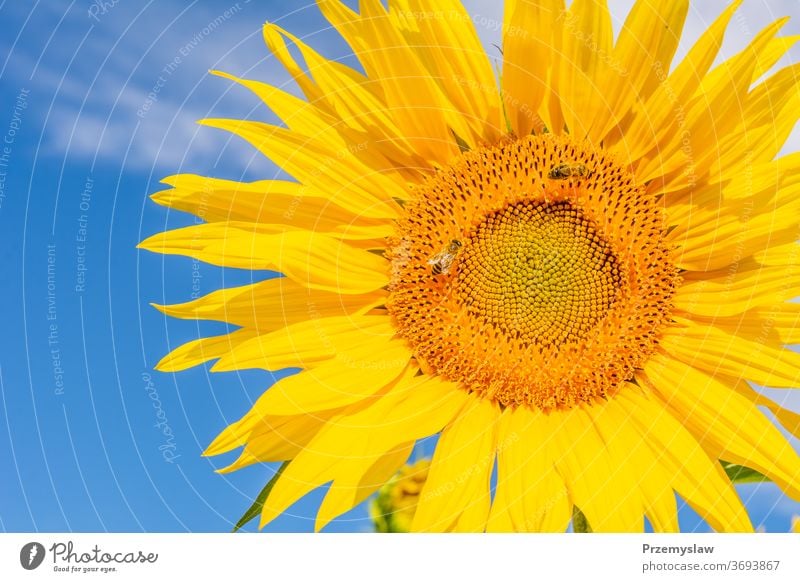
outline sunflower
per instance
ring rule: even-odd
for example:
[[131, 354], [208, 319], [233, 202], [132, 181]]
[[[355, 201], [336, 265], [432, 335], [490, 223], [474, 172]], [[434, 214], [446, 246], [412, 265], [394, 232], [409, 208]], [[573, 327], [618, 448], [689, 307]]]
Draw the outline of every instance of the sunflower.
[[153, 198], [159, 204], [200, 216], [206, 223], [155, 235], [140, 245], [153, 252], [183, 255], [223, 267], [276, 271], [283, 275], [159, 309], [172, 317], [223, 321], [239, 327], [231, 333], [195, 340], [166, 355], [157, 369], [173, 372], [213, 360], [212, 371], [302, 369], [268, 388], [243, 418], [224, 429], [205, 452], [212, 456], [244, 447], [227, 472], [260, 462], [288, 461], [262, 507], [262, 528], [314, 488], [330, 485], [316, 516], [317, 530], [358, 504], [392, 478], [419, 439], [440, 435], [410, 528], [415, 531], [566, 531], [575, 512], [595, 531], [678, 531], [678, 497], [719, 531], [752, 531], [751, 521], [722, 463], [735, 463], [763, 474], [794, 499], [800, 499], [800, 458], [766, 413], [800, 436], [800, 417], [766, 397], [755, 385], [791, 389], [800, 385], [800, 355], [785, 346], [800, 342], [798, 231], [800, 155], [776, 157], [799, 116], [798, 65], [770, 72], [797, 37], [778, 36], [785, 18], [763, 29], [744, 50], [712, 69], [726, 29], [740, 2], [731, 3], [676, 66], [672, 66], [689, 1], [637, 1], [615, 40], [605, 0], [507, 0], [498, 78], [466, 10], [455, 0], [361, 0], [359, 14], [335, 0], [318, 1], [320, 10], [353, 50], [362, 71], [326, 59], [295, 36], [270, 23], [264, 26], [265, 43], [305, 93], [305, 100], [257, 81], [226, 76], [254, 92], [285, 125], [214, 118], [201, 122], [243, 137], [295, 179], [245, 183], [188, 175], [172, 176]]
[[404, 466], [384, 485], [380, 489], [370, 503], [369, 512], [376, 531], [382, 533], [407, 533], [410, 529], [422, 489], [426, 481], [430, 464], [430, 460], [426, 458]]

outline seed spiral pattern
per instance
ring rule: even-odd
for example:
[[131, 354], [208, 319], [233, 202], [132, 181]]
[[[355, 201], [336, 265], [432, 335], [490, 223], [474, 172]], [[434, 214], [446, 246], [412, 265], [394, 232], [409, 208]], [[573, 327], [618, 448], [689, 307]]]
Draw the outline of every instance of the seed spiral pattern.
[[482, 318], [506, 335], [516, 334], [521, 341], [540, 346], [546, 341], [560, 345], [571, 338], [582, 337], [600, 321], [614, 302], [620, 281], [619, 265], [609, 246], [597, 233], [593, 225], [575, 208], [565, 201], [550, 204], [526, 201], [491, 214], [479, 225], [461, 256], [459, 274], [453, 288], [469, 314], [476, 318]]
[[[658, 201], [606, 152], [568, 137], [544, 135], [515, 140], [463, 154], [456, 162], [435, 174], [418, 190], [396, 225], [396, 235], [388, 243], [393, 276], [387, 306], [400, 336], [408, 342], [424, 372], [438, 375], [509, 407], [525, 405], [547, 411], [614, 396], [657, 347], [659, 333], [670, 321], [672, 298], [679, 276], [666, 241], [663, 210]], [[562, 164], [579, 164], [587, 170], [567, 177], [551, 169]], [[432, 269], [431, 258], [447, 269]]]

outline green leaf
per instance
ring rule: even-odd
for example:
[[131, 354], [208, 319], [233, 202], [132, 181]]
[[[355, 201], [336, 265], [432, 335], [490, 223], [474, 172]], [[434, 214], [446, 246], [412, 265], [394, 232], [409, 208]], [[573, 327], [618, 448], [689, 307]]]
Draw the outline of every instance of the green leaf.
[[275, 474], [265, 486], [250, 507], [244, 514], [233, 528], [232, 532], [236, 532], [256, 517], [261, 514], [264, 504], [269, 494], [277, 482], [283, 472], [290, 462], [286, 460], [279, 468]]
[[735, 484], [767, 482], [771, 480], [759, 472], [744, 466], [721, 461], [723, 467], [731, 482]]
[[576, 533], [592, 533], [593, 531], [587, 520], [585, 516], [582, 512], [577, 506], [573, 506], [573, 518], [572, 516], [573, 531]]
[[457, 134], [451, 129], [451, 133], [453, 136], [458, 146], [461, 153], [467, 152], [471, 149], [469, 145], [462, 137]]

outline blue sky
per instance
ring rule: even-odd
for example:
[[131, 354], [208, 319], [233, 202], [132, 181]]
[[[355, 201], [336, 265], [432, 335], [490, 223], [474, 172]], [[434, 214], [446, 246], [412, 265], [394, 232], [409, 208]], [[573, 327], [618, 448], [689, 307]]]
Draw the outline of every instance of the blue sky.
[[[0, 255], [4, 268], [0, 296], [3, 307], [0, 364], [0, 531], [228, 531], [275, 469], [271, 465], [256, 466], [225, 476], [213, 472], [229, 458], [204, 459], [199, 454], [224, 425], [239, 418], [276, 376], [265, 372], [210, 374], [203, 367], [174, 375], [153, 372], [153, 365], [173, 347], [191, 339], [224, 331], [224, 325], [167, 320], [147, 304], [186, 301], [197, 279], [203, 292], [260, 279], [270, 274], [224, 270], [184, 259], [137, 252], [134, 246], [149, 234], [194, 222], [191, 217], [167, 211], [147, 200], [163, 176], [184, 171], [246, 181], [281, 176], [279, 169], [236, 138], [194, 123], [202, 117], [230, 117], [277, 121], [248, 91], [206, 73], [213, 68], [295, 89], [262, 44], [260, 24], [266, 20], [280, 23], [327, 56], [355, 65], [346, 45], [331, 31], [314, 6], [290, 1], [70, 1], [0, 2], [0, 56], [0, 132], [11, 141], [0, 153]], [[730, 55], [776, 15], [791, 14], [800, 22], [798, 3], [757, 0], [747, 2], [722, 52]], [[772, 531], [787, 529], [791, 513], [800, 513], [800, 505], [779, 496], [773, 486], [741, 488], [756, 523]], [[489, 52], [499, 40], [500, 7], [490, 0], [466, 2]], [[299, 502], [267, 531], [310, 531], [323, 490]], [[366, 531], [371, 525], [363, 505], [328, 526], [328, 531]], [[698, 1], [687, 26], [687, 39], [694, 39], [719, 9]], [[681, 516], [687, 529], [706, 529], [688, 509]], [[631, 0], [613, 3], [618, 26]], [[800, 33], [800, 23], [791, 22], [787, 31]], [[799, 149], [795, 135], [787, 149]], [[797, 51], [783, 63], [798, 61]], [[800, 411], [799, 399], [789, 404]]]

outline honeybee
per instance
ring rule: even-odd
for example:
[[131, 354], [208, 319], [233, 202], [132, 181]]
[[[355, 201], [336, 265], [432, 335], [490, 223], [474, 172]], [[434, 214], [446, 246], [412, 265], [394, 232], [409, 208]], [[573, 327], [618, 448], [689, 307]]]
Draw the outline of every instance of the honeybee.
[[583, 177], [587, 175], [588, 171], [584, 164], [574, 163], [562, 163], [551, 168], [548, 177], [551, 179], [557, 179], [561, 180], [573, 177]]
[[461, 249], [462, 245], [461, 241], [454, 239], [450, 241], [450, 243], [439, 252], [434, 255], [427, 261], [430, 266], [431, 264], [431, 271], [433, 275], [447, 274]]

